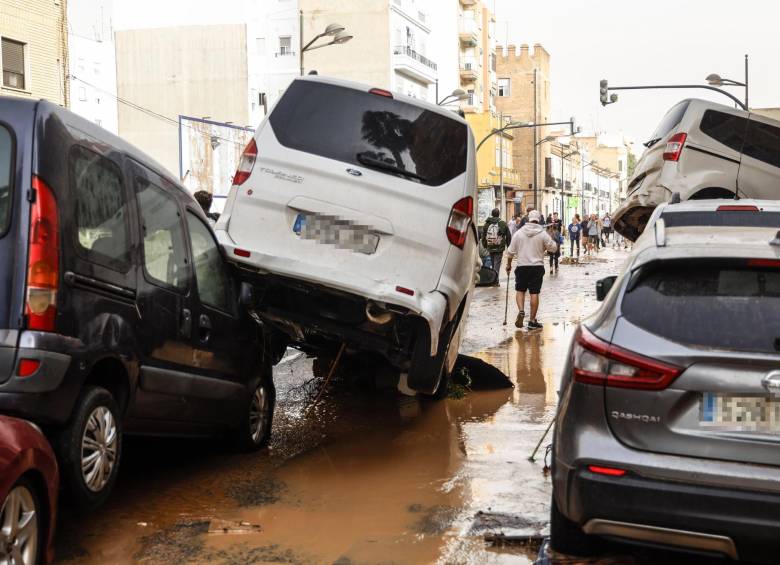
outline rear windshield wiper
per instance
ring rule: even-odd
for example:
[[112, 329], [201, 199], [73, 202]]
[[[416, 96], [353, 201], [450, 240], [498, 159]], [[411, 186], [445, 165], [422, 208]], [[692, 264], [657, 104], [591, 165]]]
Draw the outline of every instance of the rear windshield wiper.
[[648, 141], [642, 144], [647, 148], [649, 148], [651, 147], [661, 140], [660, 136], [659, 138], [655, 138]]
[[398, 174], [404, 176], [426, 182], [427, 179], [415, 173], [390, 164], [385, 161], [376, 158], [364, 153], [358, 153], [356, 156], [358, 161], [363, 165], [377, 169]]

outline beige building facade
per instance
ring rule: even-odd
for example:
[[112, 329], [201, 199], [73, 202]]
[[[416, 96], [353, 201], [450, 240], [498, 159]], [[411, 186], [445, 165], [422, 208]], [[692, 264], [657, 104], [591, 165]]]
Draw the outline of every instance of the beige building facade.
[[[551, 121], [550, 74], [550, 55], [542, 45], [535, 44], [532, 51], [527, 44], [522, 44], [519, 49], [511, 44], [505, 49], [499, 47], [497, 55], [497, 87], [496, 108], [505, 116], [509, 116], [512, 122], [524, 122], [545, 123]], [[537, 198], [537, 208], [541, 205], [541, 194], [545, 186], [545, 162], [553, 154], [548, 137], [552, 130], [546, 127], [518, 129], [514, 130], [514, 165], [518, 172], [520, 186], [527, 194], [528, 204], [533, 204], [534, 182], [536, 178]], [[536, 165], [536, 177], [534, 177], [534, 152], [535, 148], [537, 152]]]
[[468, 94], [468, 98], [461, 103], [461, 108], [466, 114], [473, 113], [490, 112], [495, 113], [496, 79], [496, 64], [495, 19], [490, 9], [484, 2], [477, 0], [459, 0], [458, 25], [460, 88]]
[[68, 68], [67, 16], [67, 0], [0, 0], [0, 41], [2, 76], [0, 94], [35, 99], [45, 99], [64, 106], [69, 105]]
[[246, 26], [242, 24], [176, 27], [115, 32], [118, 98], [133, 104], [120, 103], [118, 109], [118, 134], [151, 155], [177, 177], [185, 176], [180, 169], [179, 157], [180, 153], [179, 116], [187, 116], [243, 126], [249, 125], [248, 76], [246, 38]]

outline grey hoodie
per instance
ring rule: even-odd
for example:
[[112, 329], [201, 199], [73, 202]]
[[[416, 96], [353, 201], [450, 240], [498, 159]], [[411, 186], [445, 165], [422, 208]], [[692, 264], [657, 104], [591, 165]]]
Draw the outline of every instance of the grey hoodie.
[[509, 256], [517, 259], [516, 266], [543, 266], [546, 252], [555, 252], [557, 249], [557, 244], [549, 235], [542, 225], [532, 223], [526, 223], [522, 228], [518, 229], [507, 250]]

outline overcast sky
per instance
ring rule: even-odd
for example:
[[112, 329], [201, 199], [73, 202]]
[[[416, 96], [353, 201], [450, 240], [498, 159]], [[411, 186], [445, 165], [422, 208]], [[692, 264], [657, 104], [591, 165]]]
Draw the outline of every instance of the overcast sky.
[[[606, 79], [614, 86], [654, 84], [706, 84], [703, 78], [712, 72], [742, 82], [744, 75], [744, 54], [750, 54], [750, 107], [780, 107], [780, 2], [775, 0], [655, 0], [651, 2], [635, 0], [557, 0], [553, 2], [537, 2], [514, 0], [489, 0], [495, 2], [497, 40], [503, 44], [508, 33], [509, 43], [541, 43], [551, 54], [552, 117], [559, 121], [574, 115], [585, 130], [622, 131], [639, 142], [646, 141], [665, 112], [680, 99], [695, 96], [729, 104], [729, 99], [717, 93], [699, 90], [621, 92], [618, 103], [602, 108], [599, 102], [599, 80]], [[742, 100], [744, 88], [732, 87], [728, 90]]]

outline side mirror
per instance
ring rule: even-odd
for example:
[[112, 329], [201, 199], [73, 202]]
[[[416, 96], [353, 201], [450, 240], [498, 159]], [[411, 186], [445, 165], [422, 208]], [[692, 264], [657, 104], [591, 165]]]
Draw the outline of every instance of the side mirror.
[[479, 278], [476, 286], [481, 287], [494, 285], [499, 279], [498, 273], [491, 268], [487, 267], [481, 267], [478, 274]]
[[598, 301], [603, 301], [606, 297], [616, 281], [617, 277], [613, 275], [599, 280], [596, 284], [596, 297]]
[[254, 308], [256, 304], [256, 296], [254, 288], [250, 283], [246, 282], [242, 282], [240, 286], [239, 295], [239, 303], [243, 308], [250, 309]]

